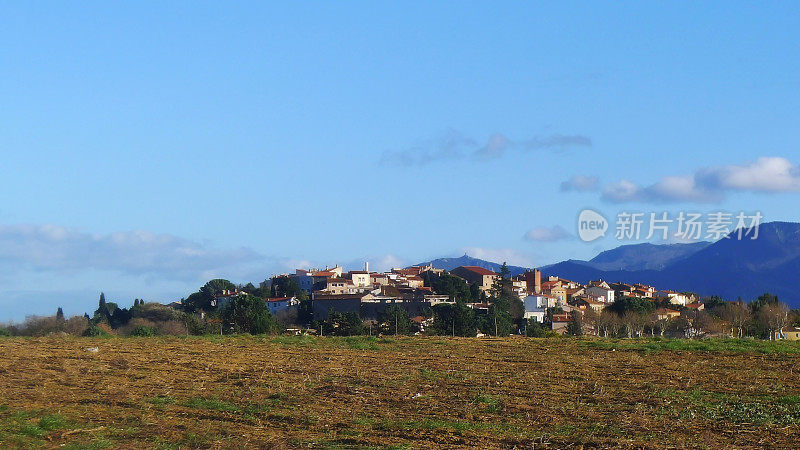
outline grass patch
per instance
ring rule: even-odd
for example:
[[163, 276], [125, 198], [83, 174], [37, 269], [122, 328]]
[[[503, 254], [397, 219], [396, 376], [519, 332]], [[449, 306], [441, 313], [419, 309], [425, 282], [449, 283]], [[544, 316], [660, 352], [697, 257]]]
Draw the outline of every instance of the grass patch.
[[194, 397], [180, 404], [183, 406], [195, 409], [201, 409], [218, 411], [229, 412], [237, 412], [241, 410], [237, 405], [225, 402], [215, 398]]
[[379, 350], [381, 345], [394, 343], [395, 341], [387, 338], [371, 336], [350, 336], [346, 337], [336, 336], [331, 336], [317, 337], [305, 335], [299, 336], [280, 336], [271, 339], [269, 342], [289, 347], [332, 347], [362, 350]]
[[518, 432], [519, 428], [513, 425], [505, 423], [481, 422], [475, 422], [460, 420], [428, 419], [417, 419], [413, 420], [391, 421], [385, 421], [375, 424], [374, 428], [387, 431], [398, 430], [448, 430], [461, 432], [475, 430], [485, 430], [497, 432]]
[[636, 339], [584, 339], [577, 341], [580, 348], [591, 350], [607, 350], [638, 351], [649, 353], [668, 351], [706, 352], [717, 353], [727, 353], [731, 354], [742, 353], [781, 354], [800, 354], [800, 342], [786, 341], [764, 341], [752, 339], [701, 339], [697, 340], [677, 339], [644, 338]]
[[787, 405], [796, 405], [800, 404], [800, 395], [793, 395], [791, 396], [784, 396], [779, 398], [778, 401], [779, 403]]
[[175, 399], [169, 396], [159, 396], [148, 399], [147, 402], [157, 406], [161, 406], [162, 407], [167, 405], [171, 405], [176, 403]]
[[800, 424], [800, 396], [794, 396], [782, 397], [774, 400], [766, 398], [752, 398], [707, 391], [702, 389], [695, 389], [690, 391], [665, 390], [659, 393], [660, 397], [670, 400], [671, 405], [669, 409], [675, 419], [699, 419], [717, 422], [722, 421], [744, 424], [754, 424], [758, 425], [769, 424], [794, 425]]
[[74, 426], [65, 417], [57, 414], [45, 414], [41, 415], [43, 411], [12, 411], [7, 407], [2, 409], [3, 416], [0, 419], [0, 442], [10, 441], [24, 447], [33, 446], [35, 442], [43, 439], [49, 435], [52, 431], [72, 428]]
[[499, 398], [486, 394], [477, 394], [473, 403], [478, 404], [482, 404], [486, 405], [487, 411], [491, 413], [498, 413], [504, 409], [504, 403]]
[[318, 342], [318, 338], [312, 336], [306, 335], [302, 335], [298, 336], [283, 336], [275, 337], [269, 341], [273, 343], [285, 346], [297, 347], [301, 347], [316, 346]]

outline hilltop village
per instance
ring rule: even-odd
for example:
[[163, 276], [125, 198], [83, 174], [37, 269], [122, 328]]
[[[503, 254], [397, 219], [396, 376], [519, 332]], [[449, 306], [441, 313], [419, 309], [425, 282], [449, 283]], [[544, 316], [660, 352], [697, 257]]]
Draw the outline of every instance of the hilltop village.
[[714, 335], [741, 336], [759, 334], [771, 339], [798, 337], [793, 314], [773, 296], [767, 294], [748, 305], [741, 301], [728, 303], [717, 297], [700, 298], [694, 293], [682, 292], [645, 285], [598, 280], [583, 284], [555, 276], [543, 278], [539, 269], [531, 269], [512, 277], [504, 264], [498, 273], [480, 266], [460, 266], [448, 271], [425, 265], [374, 272], [366, 262], [362, 270], [346, 271], [339, 265], [317, 269], [298, 269], [293, 273], [274, 276], [257, 286], [236, 286], [224, 280], [213, 280], [199, 292], [170, 306], [217, 324], [221, 330], [237, 328], [234, 323], [225, 323], [224, 315], [217, 314], [244, 297], [255, 297], [263, 302], [285, 332], [331, 334], [403, 333], [408, 334], [446, 334], [468, 336], [520, 334], [529, 336], [560, 335], [584, 335], [633, 337], [648, 336], [694, 337]]

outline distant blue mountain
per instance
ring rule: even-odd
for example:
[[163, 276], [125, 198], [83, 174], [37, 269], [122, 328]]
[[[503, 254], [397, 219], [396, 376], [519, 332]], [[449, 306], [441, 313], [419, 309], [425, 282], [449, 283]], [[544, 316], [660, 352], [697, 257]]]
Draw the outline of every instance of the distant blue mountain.
[[[735, 231], [725, 239], [712, 243], [706, 242], [664, 245], [642, 244], [622, 246], [599, 254], [590, 261], [570, 260], [540, 268], [544, 277], [554, 275], [584, 283], [592, 280], [603, 279], [607, 281], [650, 284], [659, 288], [698, 293], [702, 296], [717, 295], [729, 300], [740, 298], [751, 300], [766, 292], [773, 293], [792, 307], [800, 308], [800, 223], [782, 222], [761, 224], [758, 240], [747, 239], [737, 240]], [[448, 270], [464, 265], [473, 265], [495, 271], [499, 270], [500, 264], [471, 257], [465, 255], [459, 258], [441, 258], [429, 262], [435, 267]], [[518, 274], [527, 270], [522, 267], [508, 266], [511, 274]]]
[[703, 241], [694, 243], [657, 245], [648, 243], [621, 246], [601, 253], [589, 261], [591, 266], [602, 270], [660, 270], [675, 262], [685, 258], [709, 246], [712, 243]]
[[[597, 261], [567, 261], [541, 268], [544, 276], [555, 275], [581, 282], [602, 278], [609, 281], [640, 282], [674, 290], [695, 292], [701, 295], [719, 295], [725, 299], [734, 300], [739, 297], [749, 301], [766, 292], [773, 293], [793, 307], [800, 307], [800, 223], [772, 222], [761, 225], [758, 239], [736, 239], [736, 232], [714, 243], [685, 247], [667, 257], [672, 250], [655, 246], [653, 262], [645, 262], [648, 247], [633, 249], [621, 247]], [[631, 263], [621, 264], [625, 254], [632, 254]]]
[[[417, 264], [418, 265], [425, 265], [430, 264], [439, 269], [443, 269], [449, 271], [460, 266], [476, 266], [497, 272], [499, 272], [502, 263], [497, 263], [471, 257], [466, 254], [457, 258], [441, 258], [430, 261]], [[527, 269], [523, 267], [507, 265], [507, 267], [512, 275], [517, 275], [522, 273]]]

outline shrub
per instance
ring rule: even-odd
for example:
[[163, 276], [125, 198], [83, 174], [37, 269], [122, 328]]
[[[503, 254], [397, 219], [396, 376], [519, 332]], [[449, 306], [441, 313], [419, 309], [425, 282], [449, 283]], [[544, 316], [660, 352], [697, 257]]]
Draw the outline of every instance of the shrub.
[[7, 337], [12, 336], [11, 330], [10, 330], [6, 328], [0, 328], [0, 337]]
[[42, 336], [63, 331], [64, 322], [55, 316], [28, 316], [20, 329], [20, 334], [26, 336]]
[[82, 336], [85, 331], [89, 328], [89, 322], [87, 318], [82, 316], [76, 316], [72, 317], [65, 322], [63, 328], [64, 332], [74, 336]]
[[129, 336], [142, 337], [151, 337], [156, 335], [157, 331], [155, 327], [141, 326], [137, 326], [130, 332]]
[[108, 332], [107, 332], [102, 328], [101, 327], [96, 325], [93, 325], [89, 327], [84, 331], [83, 336], [88, 337], [95, 337], [108, 336]]
[[188, 334], [187, 326], [184, 322], [177, 320], [168, 321], [157, 323], [158, 334], [167, 335], [184, 335]]

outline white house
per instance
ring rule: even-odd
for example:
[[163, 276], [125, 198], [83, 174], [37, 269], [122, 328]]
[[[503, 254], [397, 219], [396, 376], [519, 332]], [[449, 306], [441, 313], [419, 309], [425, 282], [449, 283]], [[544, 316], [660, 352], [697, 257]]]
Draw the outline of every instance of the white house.
[[688, 296], [682, 293], [677, 292], [669, 290], [663, 290], [655, 293], [655, 298], [668, 299], [671, 304], [685, 306], [690, 303], [694, 302], [694, 296]]
[[555, 307], [557, 303], [557, 299], [551, 296], [543, 294], [534, 294], [528, 296], [523, 299], [524, 311], [524, 318], [526, 319], [535, 318], [538, 322], [543, 323], [545, 319], [547, 308], [551, 307]]

